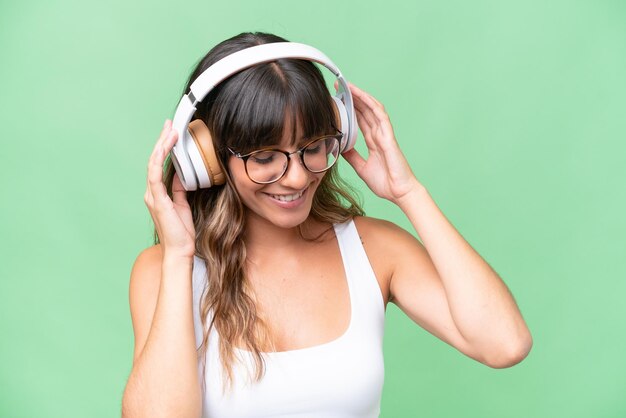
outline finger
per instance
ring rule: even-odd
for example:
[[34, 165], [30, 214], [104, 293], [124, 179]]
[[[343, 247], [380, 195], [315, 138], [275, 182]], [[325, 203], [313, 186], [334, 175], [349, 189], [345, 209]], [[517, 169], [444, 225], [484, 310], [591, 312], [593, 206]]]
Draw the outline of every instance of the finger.
[[385, 121], [388, 117], [387, 113], [383, 105], [371, 95], [354, 85], [350, 83], [349, 84], [354, 97], [359, 101], [367, 106], [378, 119]]
[[166, 156], [177, 139], [177, 134], [175, 130], [171, 130], [163, 143], [157, 146], [149, 165], [148, 182], [148, 186], [152, 195], [155, 200], [155, 203], [165, 203], [171, 201], [167, 193], [166, 187], [163, 183], [163, 167]]
[[171, 121], [168, 119], [166, 119], [162, 130], [153, 149], [151, 156], [152, 157], [155, 153], [159, 145], [166, 139], [170, 132], [171, 128]]
[[348, 81], [348, 85], [352, 93], [360, 97], [368, 97], [374, 101], [375, 102], [377, 102], [370, 94], [365, 91], [354, 84], [349, 82]]
[[162, 143], [163, 141], [169, 134], [172, 129], [172, 121], [168, 119], [166, 119], [164, 126], [158, 141], [156, 142]]
[[[371, 120], [371, 114], [369, 120], [365, 113], [361, 112], [357, 107], [355, 109], [357, 116], [357, 121], [362, 130], [365, 141], [368, 148], [371, 152], [378, 150], [379, 146], [380, 138], [379, 140], [380, 132], [380, 124], [376, 122]], [[360, 121], [363, 121], [363, 127], [361, 127]]]
[[367, 145], [369, 150], [375, 150], [376, 148], [375, 143], [372, 139], [372, 128], [368, 122], [366, 117], [357, 109], [355, 107], [355, 111], [357, 118], [357, 123], [362, 133]]
[[377, 120], [381, 125], [390, 124], [390, 119], [387, 112], [383, 105], [371, 96], [366, 93], [363, 97], [363, 102], [366, 103]]
[[351, 89], [354, 93], [355, 110], [360, 110], [363, 116], [368, 122], [372, 134], [372, 138], [377, 144], [387, 146], [392, 142], [385, 140], [394, 137], [390, 119], [383, 105], [365, 92], [350, 83]]
[[163, 148], [159, 146], [154, 152], [153, 156], [150, 161], [148, 166], [147, 187], [149, 192], [152, 197], [154, 204], [158, 204], [163, 199], [163, 195], [167, 195], [163, 179], [163, 166], [162, 162], [164, 158], [164, 152]]
[[147, 170], [147, 182], [149, 187], [149, 181], [151, 176], [154, 176], [153, 172], [158, 165], [157, 161], [161, 152], [162, 152], [162, 148], [160, 144], [163, 139], [160, 137], [154, 147], [148, 161]]
[[168, 153], [176, 142], [178, 136], [175, 130], [166, 128], [163, 133], [167, 132], [167, 134], [163, 135], [159, 139], [157, 143], [154, 148], [149, 161], [149, 165], [154, 163], [159, 164], [163, 167], [163, 163]]
[[378, 123], [376, 118], [371, 109], [361, 102], [355, 99], [354, 104], [355, 111], [360, 115], [362, 122], [366, 124], [370, 129], [374, 129], [377, 123]]
[[369, 95], [365, 92], [365, 91], [355, 85], [355, 84], [348, 82], [348, 85], [352, 94], [360, 98], [362, 98]]
[[[149, 158], [148, 165], [147, 181], [146, 190], [144, 194], [144, 201], [151, 213], [155, 208], [155, 204], [159, 201], [163, 202], [164, 196], [167, 196], [167, 192], [162, 180], [163, 176], [163, 162], [165, 158], [164, 141], [171, 140], [173, 135], [171, 127], [173, 121], [166, 119], [158, 139]], [[168, 197], [165, 201], [169, 200]]]
[[342, 154], [342, 155], [346, 160], [354, 169], [356, 173], [360, 176], [364, 169], [366, 164], [366, 160], [359, 154], [357, 150], [353, 148], [353, 149], [349, 150]]
[[152, 159], [156, 157], [157, 152], [160, 152], [160, 148], [165, 150], [164, 160], [167, 154], [175, 144], [177, 140], [177, 136], [175, 140], [173, 135], [178, 133], [172, 127], [172, 121], [168, 119], [165, 123], [163, 129], [159, 138], [156, 143], [150, 158]]
[[360, 111], [367, 121], [370, 126], [373, 127], [378, 123], [378, 119], [375, 114], [371, 104], [371, 102], [366, 101], [364, 96], [357, 94], [353, 94], [353, 101], [355, 109]]
[[375, 126], [379, 123], [379, 118], [374, 111], [374, 107], [378, 105], [362, 90], [357, 87], [352, 83], [348, 83], [351, 93], [353, 93], [353, 102], [355, 109], [360, 111], [362, 115], [362, 119], [364, 118], [370, 126], [371, 129], [375, 129]]
[[175, 129], [171, 129], [168, 134], [164, 139], [161, 145], [165, 153], [165, 157], [170, 152], [178, 140], [178, 133]]
[[376, 99], [373, 95], [357, 87], [357, 89], [358, 89], [374, 103], [378, 106], [383, 107], [384, 107], [381, 102]]

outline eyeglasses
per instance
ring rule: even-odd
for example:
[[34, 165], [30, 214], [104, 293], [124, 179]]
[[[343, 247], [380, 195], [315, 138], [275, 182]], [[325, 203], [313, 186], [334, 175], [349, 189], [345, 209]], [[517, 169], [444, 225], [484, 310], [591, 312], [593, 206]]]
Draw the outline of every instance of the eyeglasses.
[[340, 151], [340, 143], [343, 136], [342, 132], [332, 135], [328, 135], [314, 139], [297, 150], [293, 152], [289, 152], [272, 148], [260, 149], [243, 155], [229, 148], [228, 149], [234, 156], [243, 160], [246, 172], [250, 180], [258, 184], [267, 184], [275, 182], [282, 178], [287, 171], [292, 154], [298, 154], [303, 166], [309, 171], [313, 173], [321, 173], [331, 168], [337, 162]]

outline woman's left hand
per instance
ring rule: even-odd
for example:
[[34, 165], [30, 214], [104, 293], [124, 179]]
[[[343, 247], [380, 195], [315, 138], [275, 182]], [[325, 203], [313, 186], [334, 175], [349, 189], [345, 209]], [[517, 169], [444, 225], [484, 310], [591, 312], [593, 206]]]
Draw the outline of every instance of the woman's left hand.
[[397, 143], [389, 117], [382, 104], [367, 93], [352, 84], [348, 84], [352, 95], [358, 123], [364, 137], [368, 150], [367, 160], [360, 155], [357, 150], [353, 149], [342, 154], [359, 176], [376, 195], [389, 200], [397, 204], [412, 191], [421, 186], [413, 173]]

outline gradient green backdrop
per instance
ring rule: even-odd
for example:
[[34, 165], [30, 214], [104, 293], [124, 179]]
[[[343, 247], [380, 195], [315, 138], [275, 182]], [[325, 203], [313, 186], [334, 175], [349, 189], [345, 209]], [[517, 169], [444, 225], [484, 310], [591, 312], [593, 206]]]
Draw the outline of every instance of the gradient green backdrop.
[[[388, 1], [382, 2], [344, 1], [286, 2], [274, 1], [126, 1], [90, 2], [75, 0], [18, 2], [0, 2], [0, 113], [1, 117], [0, 294], [0, 417], [119, 417], [121, 396], [131, 367], [133, 337], [128, 305], [128, 277], [135, 256], [151, 243], [151, 220], [143, 202], [147, 159], [165, 118], [171, 117], [193, 63], [217, 42], [246, 30], [270, 31], [317, 47], [331, 57], [349, 79], [385, 103], [398, 139], [416, 174], [457, 229], [500, 274], [514, 294], [534, 336], [534, 347], [527, 360], [510, 369], [493, 370], [464, 356], [412, 323], [391, 303], [388, 308], [384, 346], [386, 375], [382, 404], [382, 417], [626, 417], [626, 270], [625, 266], [626, 94], [626, 3], [622, 1]], [[397, 208], [374, 197], [344, 163], [341, 171], [362, 191], [367, 214], [411, 227]]]

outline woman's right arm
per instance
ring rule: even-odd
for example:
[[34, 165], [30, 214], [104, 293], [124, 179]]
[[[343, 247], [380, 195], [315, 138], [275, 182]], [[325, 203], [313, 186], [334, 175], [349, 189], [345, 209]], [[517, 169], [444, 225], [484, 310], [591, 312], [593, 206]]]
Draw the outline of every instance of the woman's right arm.
[[131, 273], [129, 295], [135, 342], [133, 366], [124, 393], [122, 403], [122, 418], [151, 417], [182, 417], [199, 418], [202, 412], [202, 394], [197, 360], [192, 310], [192, 272], [195, 236], [191, 214], [180, 180], [175, 175], [173, 187], [173, 201], [168, 197], [162, 182], [162, 169], [165, 156], [176, 141], [177, 135], [171, 128], [171, 122], [167, 121], [151, 157], [148, 170], [148, 183], [145, 200], [156, 227], [161, 243], [145, 250], [138, 256]]

